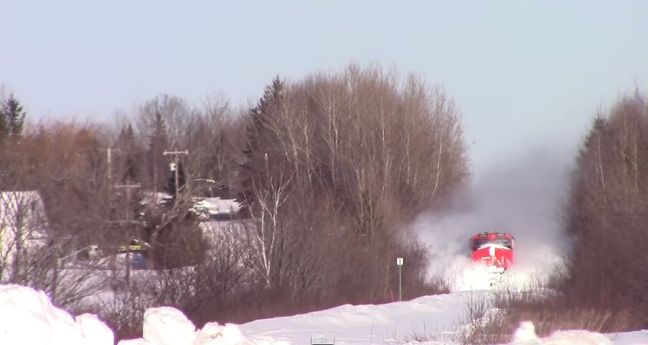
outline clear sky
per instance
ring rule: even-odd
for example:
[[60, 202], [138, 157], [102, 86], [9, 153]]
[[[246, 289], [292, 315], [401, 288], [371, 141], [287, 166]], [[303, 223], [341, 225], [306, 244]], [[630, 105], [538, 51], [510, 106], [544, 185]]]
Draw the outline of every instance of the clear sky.
[[432, 85], [440, 84], [462, 109], [466, 137], [476, 172], [531, 147], [559, 148], [565, 152], [572, 152], [585, 134], [593, 115], [636, 87], [648, 90], [648, 1], [214, 1], [113, 0], [109, 1], [58, 1], [0, 0], [0, 82], [26, 105], [32, 118], [83, 118], [109, 119], [116, 109], [128, 109], [163, 92], [180, 96], [195, 104], [221, 90], [236, 106], [257, 100], [265, 86], [276, 74], [294, 81], [314, 71], [337, 71], [349, 63], [379, 63], [388, 68], [395, 66], [401, 73], [416, 72]]

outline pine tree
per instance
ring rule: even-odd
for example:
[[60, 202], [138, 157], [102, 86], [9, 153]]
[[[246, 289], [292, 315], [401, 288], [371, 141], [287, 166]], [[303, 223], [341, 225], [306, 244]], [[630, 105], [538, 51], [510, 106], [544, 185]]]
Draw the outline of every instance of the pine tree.
[[4, 103], [1, 109], [0, 107], [0, 144], [8, 135], [8, 125], [6, 119]]
[[116, 142], [116, 147], [121, 151], [122, 161], [121, 167], [122, 169], [120, 179], [121, 182], [131, 181], [135, 181], [139, 180], [140, 172], [141, 168], [140, 151], [136, 142], [134, 131], [131, 124], [129, 123], [122, 128]]
[[8, 125], [8, 132], [10, 136], [14, 137], [18, 137], [22, 134], [24, 122], [26, 116], [26, 112], [24, 111], [22, 106], [18, 100], [12, 95], [11, 95], [6, 103], [6, 113]]
[[0, 140], [8, 137], [15, 138], [19, 138], [22, 134], [26, 113], [18, 100], [12, 94], [2, 105], [0, 112]]
[[264, 176], [266, 176], [267, 162], [273, 154], [272, 147], [277, 144], [278, 140], [276, 135], [272, 130], [272, 126], [278, 115], [282, 111], [284, 90], [284, 84], [277, 76], [272, 82], [272, 84], [266, 87], [263, 97], [258, 101], [257, 105], [249, 110], [249, 114], [251, 118], [251, 122], [247, 129], [247, 143], [244, 152], [247, 161], [241, 166], [242, 184], [243, 191], [240, 198], [244, 201], [252, 196], [252, 190], [254, 183], [262, 182]]
[[154, 190], [160, 190], [164, 185], [163, 176], [165, 176], [166, 168], [167, 164], [163, 152], [167, 147], [168, 142], [167, 135], [166, 124], [160, 112], [156, 110], [152, 133], [149, 138], [149, 146], [148, 150], [149, 168], [150, 177], [152, 178]]

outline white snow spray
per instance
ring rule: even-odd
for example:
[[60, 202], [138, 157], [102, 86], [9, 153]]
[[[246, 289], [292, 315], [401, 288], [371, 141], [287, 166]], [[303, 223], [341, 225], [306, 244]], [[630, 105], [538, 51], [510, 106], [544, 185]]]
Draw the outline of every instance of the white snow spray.
[[471, 289], [489, 289], [488, 274], [484, 268], [475, 266], [471, 261], [468, 243], [471, 236], [477, 233], [487, 231], [507, 232], [515, 236], [514, 265], [504, 276], [504, 281], [522, 289], [527, 284], [546, 281], [554, 271], [562, 265], [564, 255], [569, 247], [562, 228], [562, 208], [567, 197], [569, 169], [568, 154], [536, 149], [505, 162], [497, 162], [477, 177], [473, 185], [460, 195], [450, 209], [422, 214], [412, 225], [421, 240], [428, 246], [430, 253], [428, 278], [442, 278], [453, 291]]

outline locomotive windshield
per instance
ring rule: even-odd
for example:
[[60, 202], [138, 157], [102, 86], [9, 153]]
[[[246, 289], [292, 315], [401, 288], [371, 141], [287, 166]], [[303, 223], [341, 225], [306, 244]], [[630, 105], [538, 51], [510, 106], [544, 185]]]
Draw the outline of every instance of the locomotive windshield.
[[513, 245], [512, 239], [505, 238], [501, 238], [489, 239], [487, 236], [475, 238], [471, 241], [471, 250], [474, 251], [486, 244], [493, 244], [503, 246], [507, 248], [512, 249]]

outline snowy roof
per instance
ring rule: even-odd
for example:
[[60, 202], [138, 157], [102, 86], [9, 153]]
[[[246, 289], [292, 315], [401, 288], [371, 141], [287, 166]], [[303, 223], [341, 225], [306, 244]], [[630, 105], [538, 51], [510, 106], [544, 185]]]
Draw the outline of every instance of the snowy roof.
[[173, 198], [170, 194], [163, 192], [142, 192], [142, 197], [141, 204], [144, 205], [150, 205], [152, 204], [161, 205], [168, 201], [173, 199]]
[[191, 210], [206, 218], [210, 218], [215, 216], [230, 215], [234, 215], [241, 209], [241, 205], [236, 200], [232, 199], [222, 199], [218, 197], [208, 197], [204, 198], [197, 198]]

